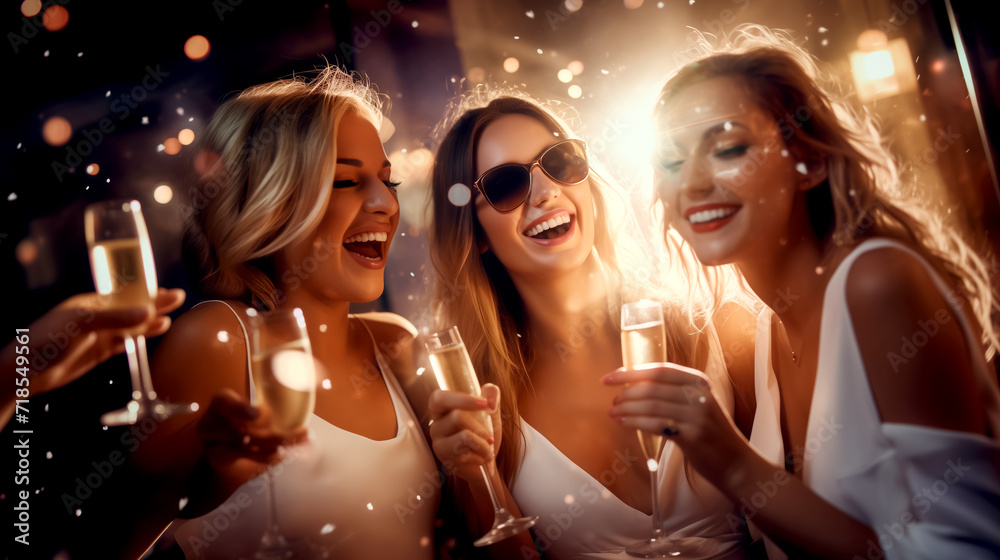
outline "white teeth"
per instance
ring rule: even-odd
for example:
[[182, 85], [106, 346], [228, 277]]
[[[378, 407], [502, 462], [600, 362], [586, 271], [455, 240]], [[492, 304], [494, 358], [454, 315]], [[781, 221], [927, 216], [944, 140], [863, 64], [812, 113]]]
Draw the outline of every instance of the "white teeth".
[[554, 218], [541, 223], [524, 232], [524, 235], [531, 237], [547, 230], [563, 224], [569, 223], [571, 220], [571, 216], [567, 214], [563, 214]]
[[693, 224], [699, 224], [718, 220], [730, 216], [740, 209], [737, 207], [727, 207], [718, 209], [708, 210], [697, 212], [689, 216], [689, 221]]
[[343, 243], [367, 242], [374, 241], [383, 242], [388, 239], [387, 233], [383, 232], [367, 232], [365, 233], [357, 234], [345, 239]]

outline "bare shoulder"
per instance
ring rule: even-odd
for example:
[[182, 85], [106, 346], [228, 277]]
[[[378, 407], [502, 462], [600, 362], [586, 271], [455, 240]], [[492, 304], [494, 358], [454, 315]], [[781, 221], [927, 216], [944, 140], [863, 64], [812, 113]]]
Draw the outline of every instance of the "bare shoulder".
[[736, 407], [734, 420], [745, 436], [749, 437], [756, 408], [755, 389], [755, 346], [756, 318], [748, 309], [734, 302], [730, 302], [723, 305], [713, 318], [713, 324], [717, 331], [727, 369], [734, 388]]
[[848, 272], [845, 293], [848, 309], [869, 382], [883, 421], [979, 433], [985, 431], [985, 413], [982, 396], [978, 392], [975, 370], [983, 354], [972, 355], [967, 348], [978, 347], [978, 342], [968, 340], [959, 323], [949, 295], [941, 292], [924, 262], [913, 254], [896, 248], [888, 247], [869, 251], [857, 258]]
[[[153, 357], [151, 365], [158, 394], [175, 402], [198, 402], [204, 407], [218, 390], [229, 387], [241, 394], [246, 394], [247, 359], [246, 354], [246, 341], [240, 323], [229, 308], [219, 303], [207, 303], [193, 308], [174, 321]], [[230, 303], [238, 313], [245, 311], [246, 305]]]
[[388, 360], [389, 366], [405, 393], [419, 420], [427, 417], [427, 405], [430, 393], [437, 387], [432, 375], [425, 375], [427, 368], [423, 361], [423, 347], [417, 340], [418, 330], [406, 319], [393, 313], [380, 312], [356, 315], [369, 327], [382, 355]]

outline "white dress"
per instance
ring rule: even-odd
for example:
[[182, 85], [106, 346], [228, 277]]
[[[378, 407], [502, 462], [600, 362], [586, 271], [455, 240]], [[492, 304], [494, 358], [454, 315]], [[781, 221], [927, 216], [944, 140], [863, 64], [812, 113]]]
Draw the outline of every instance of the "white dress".
[[[817, 373], [806, 435], [802, 476], [804, 483], [836, 507], [875, 530], [880, 543], [870, 542], [867, 550], [858, 551], [857, 558], [877, 558], [880, 545], [887, 559], [975, 559], [1000, 558], [1000, 442], [1000, 399], [994, 375], [987, 366], [978, 368], [979, 384], [986, 403], [993, 436], [989, 438], [979, 435], [905, 424], [881, 422], [853, 328], [846, 299], [846, 283], [849, 270], [861, 253], [890, 247], [920, 256], [896, 241], [875, 238], [862, 243], [839, 265], [827, 286], [823, 303]], [[749, 441], [763, 456], [775, 464], [784, 465], [785, 452], [781, 432], [778, 386], [771, 364], [770, 343], [772, 312], [766, 308], [758, 319], [756, 334], [756, 386], [757, 412]], [[961, 308], [952, 308], [970, 345], [963, 351], [978, 354], [975, 336]], [[775, 544], [764, 537], [771, 560], [787, 557]], [[942, 294], [949, 293], [946, 284], [921, 258]], [[751, 520], [751, 532], [760, 535]]]
[[[272, 468], [278, 521], [283, 535], [308, 546], [300, 557], [312, 558], [362, 559], [383, 558], [430, 559], [434, 557], [434, 525], [437, 515], [442, 479], [416, 418], [395, 378], [372, 337], [378, 367], [388, 389], [396, 415], [397, 432], [394, 438], [383, 441], [372, 440], [334, 426], [314, 414], [309, 421], [310, 442], [286, 450], [287, 459]], [[251, 559], [265, 529], [267, 496], [265, 477], [258, 477], [244, 484], [218, 508], [199, 518], [175, 521], [174, 537], [188, 559]], [[248, 381], [253, 395], [253, 381], [248, 369]]]
[[[540, 517], [533, 530], [537, 547], [553, 560], [631, 558], [623, 551], [627, 545], [651, 538], [652, 517], [624, 503], [606, 487], [624, 468], [625, 462], [646, 461], [637, 441], [636, 448], [625, 452], [619, 451], [609, 470], [595, 478], [570, 460], [542, 435], [522, 419], [521, 423], [525, 438], [522, 464], [518, 476], [510, 490], [523, 515]], [[690, 468], [696, 488], [692, 488], [686, 477], [682, 452], [669, 440], [663, 449], [658, 468], [659, 501], [665, 536], [687, 536], [710, 537], [714, 540], [703, 558], [743, 559], [748, 538], [736, 509], [729, 500]], [[707, 368], [720, 402], [732, 414], [734, 406], [732, 389], [719, 349], [718, 340], [713, 329], [711, 333], [712, 367]]]

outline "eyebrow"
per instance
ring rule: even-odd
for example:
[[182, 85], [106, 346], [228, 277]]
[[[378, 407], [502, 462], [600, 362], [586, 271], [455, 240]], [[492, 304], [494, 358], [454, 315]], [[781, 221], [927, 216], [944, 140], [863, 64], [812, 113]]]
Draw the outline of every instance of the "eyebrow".
[[[337, 164], [343, 164], [352, 166], [357, 167], [363, 167], [363, 162], [357, 159], [343, 158], [338, 158], [336, 161]], [[383, 168], [391, 166], [390, 160], [385, 160], [381, 166]]]
[[[686, 124], [663, 131], [663, 133], [669, 133], [709, 122], [716, 120], [729, 119], [738, 116], [737, 112], [730, 114], [718, 117], [714, 117]], [[742, 126], [740, 123], [733, 121], [727, 121]], [[713, 127], [713, 130], [718, 127]]]

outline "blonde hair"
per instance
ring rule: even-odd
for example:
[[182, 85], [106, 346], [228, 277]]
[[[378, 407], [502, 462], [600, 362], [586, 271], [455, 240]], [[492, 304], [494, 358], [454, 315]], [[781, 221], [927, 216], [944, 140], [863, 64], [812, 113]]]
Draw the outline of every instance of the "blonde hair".
[[371, 121], [377, 129], [381, 124], [381, 100], [373, 89], [353, 75], [328, 65], [311, 80], [291, 78], [250, 87], [220, 107], [199, 137], [196, 165], [199, 176], [192, 192], [187, 234], [189, 248], [193, 248], [202, 272], [205, 290], [213, 297], [243, 299], [249, 304], [274, 309], [283, 297], [277, 286], [272, 255], [316, 228], [325, 212], [336, 162], [336, 138], [339, 121], [349, 110]]
[[[531, 117], [564, 140], [573, 137], [564, 117], [568, 110], [554, 103], [542, 104], [516, 90], [480, 87], [453, 102], [436, 133], [440, 140], [432, 170], [430, 257], [435, 270], [434, 309], [438, 328], [458, 325], [480, 380], [496, 384], [502, 393], [503, 443], [496, 458], [499, 472], [511, 484], [519, 468], [524, 444], [516, 395], [532, 385], [528, 375], [532, 360], [531, 337], [523, 303], [505, 268], [492, 252], [480, 253], [479, 244], [485, 239], [472, 202], [461, 207], [449, 202], [448, 191], [456, 182], [471, 186], [476, 179], [475, 153], [482, 131], [500, 117], [515, 114]], [[672, 361], [697, 367], [708, 360], [703, 337], [694, 336], [700, 329], [690, 322], [685, 300], [667, 297], [658, 286], [660, 271], [634, 243], [638, 231], [624, 195], [604, 175], [597, 162], [590, 158], [591, 172], [589, 181], [595, 208], [595, 232], [594, 249], [608, 286], [607, 319], [617, 328], [621, 302], [645, 297], [665, 301], [668, 353]]]
[[737, 27], [730, 38], [712, 41], [700, 33], [688, 53], [694, 60], [675, 71], [663, 88], [656, 111], [660, 112], [674, 94], [690, 85], [716, 77], [733, 77], [742, 83], [744, 93], [780, 124], [791, 155], [808, 167], [825, 164], [828, 175], [824, 182], [806, 193], [806, 202], [810, 223], [818, 239], [849, 247], [870, 236], [885, 236], [905, 242], [923, 256], [969, 304], [981, 331], [987, 359], [1000, 347], [994, 315], [1000, 309], [989, 279], [989, 270], [983, 258], [953, 229], [946, 225], [939, 214], [932, 211], [919, 190], [902, 177], [873, 120], [866, 110], [848, 104], [842, 83], [785, 33], [750, 24]]

